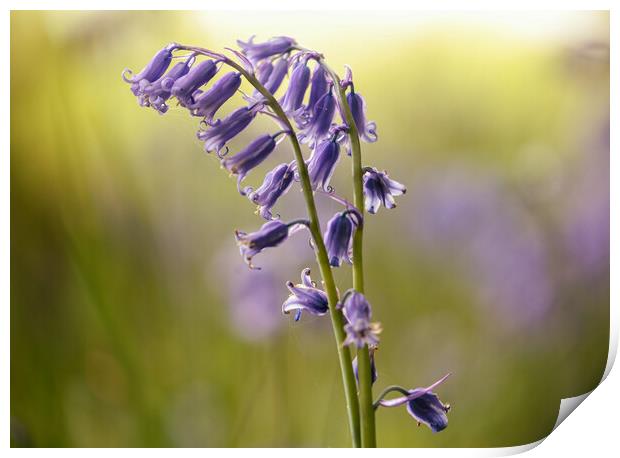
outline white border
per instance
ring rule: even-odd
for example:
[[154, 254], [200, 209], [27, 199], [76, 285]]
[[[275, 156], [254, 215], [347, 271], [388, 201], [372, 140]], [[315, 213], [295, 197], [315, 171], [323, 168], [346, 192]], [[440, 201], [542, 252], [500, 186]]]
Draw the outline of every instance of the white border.
[[[253, 9], [272, 10], [382, 10], [467, 11], [486, 10], [490, 11], [593, 10], [610, 10], [611, 42], [611, 81], [618, 79], [620, 55], [618, 51], [620, 22], [616, 16], [618, 10], [611, 1], [589, 1], [567, 0], [561, 2], [539, 0], [505, 1], [438, 1], [434, 2], [386, 0], [380, 2], [344, 0], [315, 0], [306, 3], [265, 0], [212, 1], [214, 0], [168, 2], [159, 0], [141, 1], [73, 1], [58, 2], [24, 1], [7, 3], [11, 9], [152, 9], [229, 10]], [[617, 211], [611, 206], [611, 332], [609, 357], [604, 381], [572, 415], [544, 441], [519, 447], [492, 449], [402, 449], [382, 450], [381, 453], [433, 456], [499, 456], [524, 452], [544, 442], [532, 452], [535, 456], [564, 455], [570, 456], [601, 453], [604, 457], [609, 455], [608, 450], [618, 450], [614, 414], [620, 404], [620, 377], [617, 370], [609, 376], [617, 352], [619, 315], [617, 271], [618, 247], [614, 235], [620, 233]], [[0, 381], [3, 397], [2, 446], [9, 447], [10, 414], [8, 408], [10, 401], [10, 325], [9, 314], [10, 292], [10, 128], [6, 121], [2, 123], [4, 144], [0, 174], [1, 251], [4, 255], [0, 273], [0, 289], [2, 293], [1, 350], [3, 355], [2, 376]], [[612, 83], [611, 102], [611, 151], [617, 151], [617, 122], [618, 92]], [[10, 119], [10, 101], [9, 72], [0, 72], [4, 104], [4, 120]], [[10, 453], [20, 454], [43, 453], [47, 455], [82, 454], [80, 449], [38, 449], [39, 451], [11, 449]], [[611, 202], [617, 202], [619, 195], [617, 158], [611, 154]], [[5, 61], [10, 69], [10, 16], [7, 11], [4, 21]], [[124, 455], [147, 453], [151, 455], [169, 454], [166, 449], [118, 449], [113, 453]], [[291, 452], [285, 449], [252, 450], [252, 454], [274, 456], [288, 456]], [[209, 450], [225, 457], [245, 452], [233, 449]], [[193, 449], [176, 449], [174, 453], [201, 455], [206, 451]], [[88, 453], [96, 456], [110, 453], [105, 449], [90, 449]], [[315, 454], [315, 449], [295, 450], [301, 456]], [[321, 453], [352, 453], [345, 450], [322, 450]], [[356, 454], [374, 452], [357, 450]]]

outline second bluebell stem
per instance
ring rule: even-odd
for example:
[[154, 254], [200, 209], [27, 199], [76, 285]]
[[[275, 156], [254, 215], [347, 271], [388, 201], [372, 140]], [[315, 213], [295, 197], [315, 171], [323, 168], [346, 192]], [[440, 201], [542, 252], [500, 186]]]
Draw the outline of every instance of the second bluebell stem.
[[[347, 101], [345, 90], [341, 87], [338, 75], [321, 59], [321, 63], [330, 75], [335, 87], [344, 119], [349, 129], [349, 133], [352, 161], [352, 173], [354, 205], [363, 217], [364, 214], [363, 173], [359, 132]], [[364, 345], [358, 352], [357, 356], [358, 364], [359, 394], [360, 416], [362, 443], [362, 447], [369, 448], [376, 448], [375, 410], [373, 406], [372, 387], [372, 374], [370, 356], [368, 345]], [[364, 226], [363, 222], [357, 228], [353, 237], [353, 264], [352, 268], [353, 280], [353, 288], [364, 295], [363, 244], [363, 232]]]

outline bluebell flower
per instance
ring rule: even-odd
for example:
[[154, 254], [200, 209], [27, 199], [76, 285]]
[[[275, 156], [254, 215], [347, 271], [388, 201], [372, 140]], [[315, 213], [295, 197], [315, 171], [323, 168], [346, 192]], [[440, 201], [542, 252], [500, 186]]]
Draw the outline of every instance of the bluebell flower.
[[316, 287], [316, 283], [311, 280], [310, 273], [310, 268], [305, 268], [301, 275], [302, 284], [294, 285], [291, 281], [287, 282], [287, 287], [291, 293], [287, 300], [283, 303], [282, 308], [283, 313], [287, 314], [292, 311], [296, 311], [295, 317], [295, 321], [300, 320], [303, 310], [315, 315], [322, 316], [328, 312], [328, 299], [326, 293]]
[[[375, 359], [375, 355], [376, 347], [369, 347], [369, 351], [371, 370], [371, 384], [374, 384], [378, 378], [378, 373], [376, 368]], [[356, 356], [352, 362], [353, 369], [356, 380], [359, 385], [358, 364], [358, 357]]]
[[235, 94], [241, 84], [241, 73], [231, 72], [225, 75], [214, 84], [209, 90], [194, 96], [195, 102], [188, 107], [193, 115], [203, 117], [207, 123], [211, 123], [215, 114], [220, 107]]
[[350, 264], [352, 263], [351, 254], [351, 248], [354, 228], [362, 223], [361, 215], [355, 210], [350, 209], [335, 215], [327, 222], [327, 229], [324, 235], [324, 240], [328, 255], [330, 265], [338, 268], [343, 260]]
[[137, 75], [132, 75], [132, 73], [129, 69], [125, 69], [122, 74], [123, 80], [128, 83], [132, 83], [132, 90], [135, 90], [133, 85], [137, 84], [141, 81], [154, 82], [164, 74], [170, 65], [172, 58], [172, 52], [178, 47], [176, 44], [172, 43], [156, 53], [154, 57], [149, 62]]
[[322, 98], [329, 90], [329, 86], [327, 78], [327, 74], [323, 67], [318, 63], [312, 75], [311, 82], [310, 81], [311, 87], [307, 107], [308, 112], [311, 114], [318, 100]]
[[287, 75], [289, 62], [285, 57], [281, 57], [283, 58], [278, 59], [273, 66], [273, 68], [263, 85], [272, 95], [277, 91], [281, 84], [285, 76]]
[[368, 212], [372, 214], [376, 213], [382, 203], [388, 210], [397, 206], [393, 197], [401, 195], [406, 193], [406, 189], [404, 185], [394, 180], [390, 179], [385, 171], [381, 172], [374, 168], [368, 167], [364, 169], [363, 178], [363, 188], [365, 200], [365, 207]]
[[257, 66], [255, 71], [255, 75], [259, 82], [264, 85], [267, 81], [270, 75], [273, 70], [273, 63], [269, 60], [262, 60]]
[[187, 106], [191, 105], [194, 101], [192, 97], [195, 91], [208, 82], [214, 77], [218, 70], [215, 62], [211, 60], [205, 60], [193, 66], [187, 75], [184, 76], [175, 81], [171, 89], [172, 95], [176, 97], [182, 105]]
[[223, 167], [233, 174], [238, 176], [238, 188], [241, 194], [245, 196], [246, 192], [240, 188], [240, 184], [248, 172], [260, 164], [272, 153], [276, 146], [276, 135], [264, 134], [254, 140], [238, 153], [231, 157], [226, 158], [222, 162]]
[[285, 53], [291, 50], [296, 43], [294, 39], [282, 36], [278, 37], [274, 37], [265, 42], [259, 43], [253, 43], [254, 35], [246, 42], [237, 39], [238, 46], [242, 49], [243, 54], [254, 64], [263, 59]]
[[310, 81], [310, 70], [305, 62], [301, 62], [296, 65], [291, 74], [289, 85], [285, 94], [281, 101], [281, 105], [284, 111], [288, 114], [297, 112], [302, 106], [304, 97]]
[[143, 79], [136, 83], [132, 83], [132, 91], [137, 97], [139, 104], [144, 107], [150, 106], [163, 115], [169, 108], [166, 102], [171, 96], [171, 90], [172, 86], [177, 79], [187, 74], [191, 66], [195, 59], [193, 55], [184, 61], [176, 64], [167, 72], [153, 82]]
[[240, 231], [235, 231], [235, 236], [240, 252], [248, 266], [253, 269], [261, 269], [252, 265], [252, 261], [253, 257], [265, 249], [278, 246], [288, 238], [290, 226], [297, 223], [291, 223], [287, 224], [277, 220], [273, 220], [264, 224], [257, 232], [247, 233]]
[[379, 341], [378, 335], [381, 331], [380, 323], [371, 323], [372, 312], [371, 307], [364, 295], [350, 288], [344, 295], [337, 307], [342, 310], [347, 322], [344, 327], [347, 336], [343, 344], [346, 345], [352, 344], [359, 348], [363, 348], [365, 344], [371, 347], [376, 347]]
[[264, 218], [269, 220], [273, 218], [271, 210], [279, 198], [287, 192], [291, 186], [294, 176], [294, 163], [288, 164], [284, 163], [277, 166], [267, 174], [261, 186], [256, 190], [246, 190], [249, 199], [253, 202], [258, 205], [259, 214]]
[[[225, 144], [246, 128], [254, 118], [261, 105], [255, 105], [251, 107], [241, 107], [230, 114], [226, 117], [215, 122], [204, 130], [200, 130], [197, 134], [198, 139], [205, 142], [204, 146], [205, 152], [210, 152], [215, 151], [220, 157], [226, 154], [229, 151]], [[220, 151], [226, 147], [226, 150], [224, 154], [220, 154]]]
[[307, 143], [310, 147], [314, 147], [319, 141], [325, 138], [329, 135], [336, 108], [336, 101], [330, 88], [314, 105], [307, 125], [299, 135], [300, 141]]
[[[376, 122], [367, 122], [366, 117], [366, 103], [362, 96], [355, 92], [351, 68], [346, 66], [345, 76], [340, 84], [343, 89], [350, 87], [350, 92], [346, 98], [358, 132], [361, 139], [366, 142], [373, 142], [377, 141], [376, 126]], [[344, 114], [341, 113], [343, 119], [345, 119]]]
[[450, 405], [443, 404], [438, 397], [432, 390], [442, 383], [448, 378], [450, 374], [448, 374], [427, 388], [418, 388], [407, 391], [403, 390], [405, 395], [398, 398], [387, 400], [380, 400], [378, 405], [386, 407], [395, 407], [406, 404], [408, 413], [420, 424], [425, 424], [434, 432], [438, 432], [444, 430], [448, 424], [448, 419], [447, 414], [450, 409]]
[[349, 106], [360, 137], [363, 141], [371, 143], [376, 142], [378, 137], [376, 131], [376, 123], [372, 121], [366, 122], [366, 104], [364, 98], [352, 90], [347, 96], [347, 102]]
[[313, 189], [322, 189], [330, 193], [329, 183], [339, 159], [340, 147], [335, 136], [333, 138], [324, 140], [315, 147], [307, 163], [308, 172]]

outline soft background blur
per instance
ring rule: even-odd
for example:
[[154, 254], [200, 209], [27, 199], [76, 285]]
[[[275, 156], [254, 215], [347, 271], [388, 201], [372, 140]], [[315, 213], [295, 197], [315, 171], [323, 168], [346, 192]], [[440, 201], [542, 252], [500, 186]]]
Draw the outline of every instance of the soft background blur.
[[[549, 433], [556, 420], [560, 400], [595, 388], [607, 359], [609, 320], [609, 29], [607, 13], [400, 13], [12, 12], [11, 33], [11, 438], [13, 446], [347, 446], [349, 442], [334, 344], [327, 319], [305, 316], [298, 324], [279, 312], [287, 280], [297, 280], [301, 267], [314, 266], [306, 234], [297, 234], [288, 244], [256, 258], [262, 273], [248, 273], [234, 245], [232, 229], [254, 230], [262, 223], [212, 156], [205, 155], [195, 137], [198, 122], [174, 107], [165, 117], [140, 107], [119, 75], [125, 66], [138, 71], [155, 52], [171, 40], [219, 49], [239, 38], [290, 35], [306, 46], [323, 51], [336, 69], [349, 63], [380, 134], [380, 142], [364, 146], [365, 162], [386, 170], [409, 187], [397, 209], [368, 218], [366, 237], [367, 290], [377, 319], [383, 323], [376, 390], [393, 383], [414, 387], [427, 385], [449, 371], [454, 375], [437, 392], [453, 406], [448, 429], [437, 435], [417, 426], [403, 408], [378, 411], [378, 439], [381, 446], [508, 446], [533, 442]], [[301, 216], [299, 192], [293, 190], [276, 210], [286, 217]], [[343, 155], [334, 186], [349, 196], [349, 159]], [[232, 145], [239, 147], [272, 125], [258, 120]], [[284, 142], [263, 170], [291, 155], [290, 147]], [[336, 272], [341, 292], [349, 286], [350, 267]], [[337, 209], [334, 203], [320, 201], [323, 223]], [[258, 185], [263, 175], [254, 171], [247, 181]]]

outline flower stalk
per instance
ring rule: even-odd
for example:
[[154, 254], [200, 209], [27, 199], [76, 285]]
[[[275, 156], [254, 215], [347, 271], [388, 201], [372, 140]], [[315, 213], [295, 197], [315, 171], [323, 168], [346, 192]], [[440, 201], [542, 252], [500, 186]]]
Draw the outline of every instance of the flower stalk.
[[[291, 133], [288, 136], [292, 144], [304, 198], [308, 213], [309, 223], [308, 227], [315, 245], [317, 262], [328, 298], [328, 304], [334, 335], [336, 340], [338, 356], [345, 393], [349, 425], [352, 438], [352, 447], [361, 447], [359, 407], [353, 370], [351, 355], [348, 347], [343, 345], [345, 337], [343, 314], [335, 308], [338, 301], [338, 293], [320, 228], [319, 220], [310, 179], [305, 161], [294, 129], [282, 107], [272, 94], [250, 73], [242, 66], [227, 58], [224, 63], [234, 68], [245, 77], [248, 82], [266, 99], [265, 104], [271, 108], [284, 129]], [[179, 48], [210, 56], [212, 53], [201, 48], [188, 46]]]
[[[363, 171], [359, 133], [355, 120], [348, 103], [345, 90], [340, 83], [340, 79], [336, 72], [328, 66], [324, 59], [320, 57], [319, 61], [330, 77], [334, 85], [341, 112], [347, 125], [352, 157], [351, 166], [353, 189], [353, 204], [363, 218], [364, 212]], [[373, 406], [372, 389], [372, 376], [370, 356], [370, 350], [367, 344], [357, 350], [359, 389], [360, 416], [362, 436], [362, 448], [376, 448], [375, 410]], [[364, 226], [362, 222], [357, 228], [353, 236], [352, 249], [352, 266], [353, 288], [364, 295], [363, 240], [363, 232]]]
[[[157, 53], [142, 71], [135, 75], [129, 70], [123, 71], [123, 78], [142, 107], [153, 107], [159, 114], [167, 113], [169, 99], [173, 98], [193, 116], [202, 118], [197, 136], [207, 153], [216, 153], [223, 168], [236, 176], [238, 192], [258, 206], [257, 213], [267, 222], [254, 232], [235, 231], [235, 237], [241, 254], [250, 269], [261, 269], [252, 264], [252, 258], [265, 250], [279, 246], [303, 226], [308, 228], [323, 282], [322, 289], [311, 280], [309, 267], [303, 270], [300, 284], [285, 283], [291, 294], [281, 307], [284, 314], [295, 312], [295, 321], [300, 320], [304, 311], [316, 316], [330, 314], [343, 384], [353, 447], [376, 447], [375, 410], [379, 407], [393, 407], [406, 404], [408, 413], [419, 423], [423, 423], [436, 432], [447, 428], [449, 405], [443, 404], [431, 390], [444, 381], [445, 377], [429, 387], [410, 390], [397, 387], [404, 396], [386, 401], [383, 396], [396, 389], [390, 386], [373, 404], [372, 387], [377, 377], [374, 353], [379, 343], [380, 323], [372, 322], [372, 308], [364, 294], [363, 235], [365, 212], [375, 215], [382, 204], [387, 210], [396, 207], [394, 197], [406, 193], [406, 187], [374, 167], [362, 167], [361, 142], [377, 141], [376, 122], [367, 121], [365, 100], [355, 89], [351, 69], [347, 67], [343, 80], [327, 65], [321, 53], [299, 47], [290, 37], [276, 37], [265, 42], [239, 41], [241, 52], [228, 48], [237, 59], [203, 48], [172, 43]], [[289, 137], [294, 153], [294, 161], [281, 163], [266, 174], [260, 188], [242, 187], [243, 179], [273, 154], [281, 135]], [[301, 184], [308, 217], [284, 223], [272, 210], [277, 201], [288, 192], [294, 181]], [[230, 157], [228, 143], [248, 126], [260, 113], [274, 119], [281, 130], [274, 134], [264, 133]], [[353, 204], [336, 194], [329, 182], [339, 160], [341, 145], [345, 145], [350, 158], [353, 189]], [[315, 194], [329, 197], [346, 207], [333, 216], [322, 234], [315, 201]], [[217, 112], [239, 89], [242, 76], [255, 88], [250, 96], [242, 93], [247, 104], [223, 117], [216, 118]], [[352, 264], [353, 287], [340, 297], [332, 270], [344, 263]], [[223, 66], [230, 66], [234, 71], [223, 76], [210, 87], [206, 87]], [[277, 99], [274, 95], [292, 68], [284, 98]], [[303, 156], [300, 143], [306, 143], [313, 151], [307, 162]], [[168, 70], [173, 59], [186, 59]], [[190, 51], [189, 55], [172, 55], [176, 51]], [[312, 59], [315, 63], [314, 72], [307, 66]], [[351, 346], [358, 352], [352, 361]], [[308, 102], [304, 103], [306, 91], [310, 88]], [[336, 112], [341, 121], [334, 122]]]

